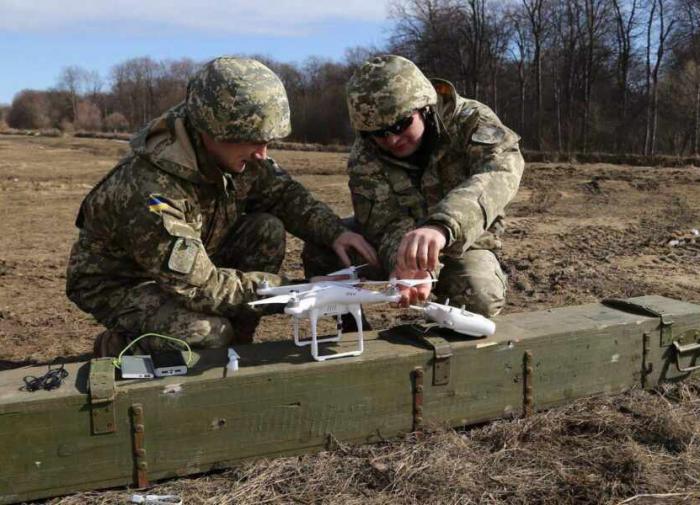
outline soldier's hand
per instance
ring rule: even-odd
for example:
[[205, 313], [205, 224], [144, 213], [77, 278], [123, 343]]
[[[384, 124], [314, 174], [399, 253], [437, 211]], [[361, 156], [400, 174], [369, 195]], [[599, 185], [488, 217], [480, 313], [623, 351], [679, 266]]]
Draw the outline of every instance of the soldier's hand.
[[371, 265], [377, 267], [381, 266], [376, 252], [372, 245], [369, 244], [362, 235], [348, 231], [339, 235], [332, 244], [332, 248], [346, 267], [351, 266], [351, 261], [349, 257], [349, 250], [353, 249], [358, 253]]
[[397, 268], [408, 271], [420, 270], [427, 271], [434, 271], [438, 265], [440, 251], [445, 247], [447, 240], [444, 232], [441, 228], [434, 226], [424, 226], [413, 230], [407, 233], [403, 238], [397, 253]]
[[[412, 287], [397, 285], [397, 288], [401, 297], [398, 303], [403, 307], [407, 307], [408, 305], [426, 301], [430, 294], [432, 287], [432, 281]], [[403, 270], [397, 267], [392, 273], [390, 277], [398, 279], [431, 279], [430, 272], [423, 270]]]

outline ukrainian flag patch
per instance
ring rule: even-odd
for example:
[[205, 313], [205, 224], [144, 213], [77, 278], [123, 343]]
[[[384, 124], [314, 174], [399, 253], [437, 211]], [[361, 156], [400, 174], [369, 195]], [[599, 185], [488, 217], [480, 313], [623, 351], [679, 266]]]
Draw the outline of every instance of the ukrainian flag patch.
[[162, 197], [151, 195], [148, 200], [147, 204], [149, 211], [157, 214], [161, 214], [162, 212], [171, 208], [171, 207]]

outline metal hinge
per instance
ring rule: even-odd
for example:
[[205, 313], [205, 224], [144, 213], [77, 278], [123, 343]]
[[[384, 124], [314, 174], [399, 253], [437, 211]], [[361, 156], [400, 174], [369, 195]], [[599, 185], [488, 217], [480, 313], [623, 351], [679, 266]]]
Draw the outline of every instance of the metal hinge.
[[137, 488], [145, 488], [149, 486], [147, 455], [145, 447], [145, 434], [144, 413], [143, 404], [136, 403], [131, 406], [132, 430], [132, 442]]
[[424, 386], [423, 382], [424, 378], [424, 372], [422, 367], [415, 367], [412, 373], [413, 385], [413, 431], [416, 432], [420, 431], [424, 425], [423, 409], [424, 393]]
[[437, 386], [448, 385], [450, 380], [452, 350], [448, 341], [442, 337], [436, 336], [423, 336], [422, 339], [434, 350], [433, 367], [433, 385]]
[[533, 414], [534, 407], [533, 390], [533, 356], [531, 351], [527, 350], [523, 356], [523, 405], [522, 416], [527, 417]]
[[115, 412], [114, 405], [115, 391], [114, 368], [111, 358], [98, 358], [91, 360], [90, 364], [89, 383], [91, 419], [91, 429], [93, 435], [112, 433], [116, 432]]

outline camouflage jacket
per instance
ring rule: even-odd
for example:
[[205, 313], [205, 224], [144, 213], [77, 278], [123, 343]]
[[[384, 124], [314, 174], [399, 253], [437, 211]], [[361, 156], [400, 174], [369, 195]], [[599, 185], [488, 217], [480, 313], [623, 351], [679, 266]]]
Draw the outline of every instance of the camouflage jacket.
[[438, 95], [436, 110], [436, 140], [420, 179], [414, 182], [409, 173], [420, 169], [381, 151], [371, 138], [357, 137], [348, 161], [349, 181], [355, 216], [363, 234], [376, 247], [386, 271], [393, 271], [398, 247], [404, 235], [418, 226], [426, 224], [440, 225], [447, 233], [448, 239], [444, 254], [460, 257], [469, 247], [493, 249], [501, 246], [497, 237], [506, 206], [516, 194], [524, 167], [524, 161], [518, 147], [519, 136], [503, 125], [490, 108], [476, 101], [460, 97], [448, 81], [432, 79]]
[[214, 266], [210, 258], [218, 250], [237, 219], [244, 213], [267, 212], [280, 218], [289, 232], [305, 240], [328, 246], [344, 231], [339, 219], [326, 205], [315, 200], [303, 186], [292, 179], [271, 160], [257, 163], [249, 162], [242, 174], [224, 174], [208, 156], [180, 104], [152, 122], [131, 140], [131, 152], [84, 198], [78, 217], [79, 237], [72, 250], [67, 273], [67, 294], [78, 306], [94, 315], [109, 311], [127, 288], [146, 281], [155, 281], [166, 291], [179, 296], [190, 310], [230, 317], [240, 304], [254, 299], [258, 283], [264, 278], [273, 285], [281, 283], [280, 277], [269, 273], [246, 272]]

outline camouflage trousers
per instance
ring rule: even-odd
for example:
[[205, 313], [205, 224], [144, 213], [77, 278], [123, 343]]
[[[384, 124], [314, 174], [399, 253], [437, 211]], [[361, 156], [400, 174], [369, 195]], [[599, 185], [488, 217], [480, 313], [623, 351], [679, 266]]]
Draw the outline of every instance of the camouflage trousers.
[[[444, 265], [439, 272], [437, 282], [432, 292], [441, 304], [448, 297], [452, 306], [464, 306], [468, 310], [489, 317], [496, 315], [503, 309], [505, 302], [507, 279], [495, 254], [488, 249], [469, 249], [459, 258], [441, 255], [440, 262]], [[306, 243], [302, 255], [306, 278], [318, 275], [323, 275], [343, 267], [333, 250]], [[383, 280], [388, 278], [389, 273], [375, 268], [366, 268], [361, 271], [362, 276], [374, 280]], [[359, 228], [353, 217], [343, 219], [343, 224], [349, 229], [360, 233]], [[355, 253], [351, 258], [353, 264], [362, 264], [366, 261]]]
[[[196, 312], [186, 308], [180, 299], [160, 289], [154, 281], [140, 284], [130, 289], [115, 312], [120, 315], [108, 327], [130, 340], [144, 333], [156, 333], [178, 338], [197, 348], [219, 348], [235, 343], [247, 343], [252, 341], [254, 332], [262, 314], [245, 305], [241, 306], [240, 314], [230, 318]], [[219, 250], [212, 258], [215, 265], [224, 268], [233, 268], [244, 271], [257, 271], [275, 273], [279, 272], [285, 253], [285, 230], [281, 220], [269, 214], [259, 213], [243, 216], [232, 229]], [[148, 337], [136, 344], [137, 352], [149, 353], [164, 348], [180, 348], [168, 340]]]

